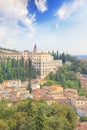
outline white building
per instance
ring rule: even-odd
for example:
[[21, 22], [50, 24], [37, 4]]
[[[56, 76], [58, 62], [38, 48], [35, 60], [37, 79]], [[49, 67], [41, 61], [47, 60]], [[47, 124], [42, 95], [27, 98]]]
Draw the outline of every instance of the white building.
[[40, 85], [38, 84], [34, 84], [31, 86], [32, 90], [39, 89], [40, 89]]

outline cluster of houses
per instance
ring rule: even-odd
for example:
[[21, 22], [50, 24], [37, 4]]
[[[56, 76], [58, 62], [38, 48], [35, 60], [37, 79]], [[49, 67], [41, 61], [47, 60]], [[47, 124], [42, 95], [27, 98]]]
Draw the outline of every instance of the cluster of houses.
[[15, 102], [20, 100], [25, 99], [31, 96], [30, 95], [30, 94], [28, 90], [27, 89], [27, 85], [22, 84], [24, 85], [22, 85], [21, 80], [6, 80], [1, 84], [0, 85], [0, 99], [3, 99], [1, 98], [5, 99], [9, 99], [11, 102]]
[[79, 77], [81, 85], [81, 88], [85, 90], [87, 90], [87, 75], [83, 74], [80, 74]]
[[79, 96], [77, 91], [76, 89], [66, 88], [68, 89], [63, 89], [61, 86], [57, 85], [49, 86], [45, 86], [41, 88], [39, 84], [34, 84], [30, 87], [32, 87], [32, 91], [31, 95], [28, 89], [27, 91], [28, 82], [21, 83], [21, 80], [8, 80], [4, 81], [1, 85], [0, 83], [0, 99], [5, 98], [5, 99], [9, 99], [12, 102], [14, 102], [28, 98], [32, 98], [36, 100], [44, 99], [46, 100], [48, 105], [52, 103], [68, 104], [66, 105], [70, 106], [75, 109], [76, 112], [78, 116], [87, 116], [87, 98], [84, 96]]
[[74, 107], [75, 112], [76, 110], [77, 115], [81, 117], [82, 116], [86, 116], [87, 114], [87, 108], [86, 110], [87, 106], [87, 97], [83, 96], [79, 96], [77, 90], [73, 89], [65, 89], [65, 92], [64, 92], [66, 99], [67, 97], [67, 103], [66, 101], [67, 105], [68, 105], [72, 107], [73, 109]]
[[40, 89], [36, 89], [32, 92], [33, 96], [33, 98], [38, 100], [41, 99], [45, 99], [47, 101], [48, 105], [52, 103], [56, 103], [65, 104], [72, 107], [76, 112], [78, 116], [87, 116], [87, 98], [84, 96], [79, 96], [77, 91], [76, 89], [66, 88], [68, 89], [63, 89], [61, 86], [57, 85], [52, 85], [54, 86], [51, 86], [47, 87], [49, 86], [44, 86], [44, 87]]

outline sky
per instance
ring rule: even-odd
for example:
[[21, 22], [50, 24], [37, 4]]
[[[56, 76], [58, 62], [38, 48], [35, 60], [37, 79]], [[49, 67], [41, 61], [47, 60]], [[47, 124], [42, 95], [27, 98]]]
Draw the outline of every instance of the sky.
[[54, 51], [58, 50], [60, 54], [61, 53], [63, 52], [71, 54], [87, 54], [87, 0], [0, 0], [0, 47], [2, 47], [19, 50], [27, 50], [32, 51], [33, 49], [34, 44], [36, 44], [38, 49], [38, 51], [46, 51], [46, 52], [54, 50]]

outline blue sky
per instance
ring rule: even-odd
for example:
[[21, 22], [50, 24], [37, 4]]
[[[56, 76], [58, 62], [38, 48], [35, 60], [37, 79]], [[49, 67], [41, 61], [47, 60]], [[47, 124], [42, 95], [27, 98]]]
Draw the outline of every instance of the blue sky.
[[63, 52], [71, 54], [87, 54], [87, 26], [87, 0], [2, 0], [4, 1], [0, 1], [0, 46], [3, 47], [15, 49], [20, 50], [28, 50], [32, 51], [34, 45], [36, 42], [38, 49], [38, 51], [45, 51], [58, 50], [60, 53]]

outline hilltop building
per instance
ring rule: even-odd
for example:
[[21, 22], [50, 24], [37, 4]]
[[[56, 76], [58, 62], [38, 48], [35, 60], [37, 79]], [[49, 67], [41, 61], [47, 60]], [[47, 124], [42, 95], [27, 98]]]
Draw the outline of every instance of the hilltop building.
[[50, 54], [43, 52], [39, 52], [38, 53], [37, 48], [36, 43], [33, 49], [33, 53], [30, 54], [30, 58], [32, 61], [32, 63], [35, 68], [37, 73], [37, 77], [41, 78], [45, 78], [50, 72], [55, 72], [58, 68], [62, 66], [62, 60], [53, 60], [53, 56], [50, 55]]
[[30, 57], [31, 61], [32, 59], [32, 63], [35, 69], [36, 69], [37, 77], [40, 78], [44, 78], [51, 72], [55, 72], [58, 68], [62, 66], [62, 60], [55, 60], [52, 58], [54, 57], [49, 54], [44, 52], [38, 52], [37, 49], [36, 43], [33, 49], [33, 52], [30, 52], [26, 50], [22, 52], [14, 51], [16, 52], [12, 51], [14, 52], [10, 51], [6, 51], [8, 50], [4, 51], [0, 50], [0, 57], [2, 60], [5, 59], [9, 58], [12, 59], [19, 60], [23, 58], [26, 63]]

